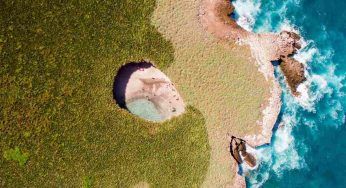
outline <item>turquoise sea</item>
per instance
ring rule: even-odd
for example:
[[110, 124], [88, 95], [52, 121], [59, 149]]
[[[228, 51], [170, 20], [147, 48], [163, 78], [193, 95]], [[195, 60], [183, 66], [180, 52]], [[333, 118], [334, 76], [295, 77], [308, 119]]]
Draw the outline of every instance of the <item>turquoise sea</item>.
[[247, 29], [258, 33], [267, 32], [278, 32], [284, 29], [296, 30], [304, 38], [305, 46], [295, 57], [307, 65], [306, 75], [308, 79], [304, 86], [300, 88], [303, 94], [300, 98], [295, 98], [291, 96], [279, 69], [276, 69], [276, 77], [280, 82], [283, 89], [282, 100], [283, 104], [279, 118], [275, 127], [271, 145], [258, 147], [261, 163], [257, 169], [250, 172], [247, 176], [247, 183], [249, 187], [285, 187], [292, 188], [311, 187], [316, 188], [323, 187], [338, 188], [346, 187], [346, 126], [345, 121], [346, 109], [345, 82], [346, 64], [345, 60], [346, 50], [346, 1], [340, 0], [237, 0], [232, 2], [236, 8], [236, 18], [238, 23]]

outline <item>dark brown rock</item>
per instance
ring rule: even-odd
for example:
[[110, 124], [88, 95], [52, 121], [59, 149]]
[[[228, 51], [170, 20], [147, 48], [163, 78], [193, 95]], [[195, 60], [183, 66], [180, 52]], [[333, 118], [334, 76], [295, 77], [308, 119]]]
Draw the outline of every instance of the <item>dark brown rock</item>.
[[248, 153], [242, 154], [243, 158], [244, 156], [244, 161], [251, 167], [255, 167], [256, 165], [256, 160], [254, 156]]
[[239, 151], [238, 153], [238, 144], [239, 144], [237, 139], [232, 137], [232, 139], [230, 145], [230, 152], [232, 156], [236, 161], [239, 165], [240, 163], [241, 165], [242, 161]]
[[304, 65], [293, 58], [291, 56], [295, 54], [301, 47], [301, 43], [300, 41], [301, 37], [296, 33], [287, 31], [284, 31], [279, 34], [278, 40], [277, 38], [278, 50], [278, 56], [276, 57], [279, 57], [278, 61], [280, 61], [280, 67], [283, 73], [286, 78], [286, 81], [290, 88], [292, 92], [292, 94], [298, 96], [300, 92], [297, 92], [297, 88], [299, 84], [300, 84], [306, 80], [304, 73]]
[[287, 57], [281, 59], [282, 63], [281, 61], [280, 67], [283, 73], [286, 78], [286, 81], [290, 88], [293, 94], [297, 96], [299, 94], [297, 91], [297, 87], [306, 80], [306, 78], [304, 74], [304, 65], [293, 58], [289, 57]]
[[243, 140], [232, 136], [231, 142], [230, 145], [230, 149], [232, 157], [236, 160], [238, 164], [242, 164], [243, 160], [242, 159], [243, 156], [244, 161], [251, 167], [257, 166], [256, 165], [256, 160], [254, 156], [246, 151], [246, 142]]

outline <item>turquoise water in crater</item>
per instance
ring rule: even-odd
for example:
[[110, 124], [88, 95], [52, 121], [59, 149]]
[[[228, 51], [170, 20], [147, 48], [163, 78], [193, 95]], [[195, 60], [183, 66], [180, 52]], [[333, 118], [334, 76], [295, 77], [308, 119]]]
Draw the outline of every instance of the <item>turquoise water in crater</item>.
[[139, 99], [135, 100], [126, 104], [128, 110], [132, 113], [138, 116], [147, 120], [154, 121], [162, 121], [164, 120], [155, 106], [152, 102], [147, 100], [148, 99]]
[[346, 50], [346, 10], [346, 1], [338, 0], [242, 0], [235, 0], [234, 4], [236, 8], [236, 16], [238, 23], [247, 29], [258, 33], [265, 32], [276, 32], [286, 29], [298, 31], [305, 41], [305, 47], [294, 57], [307, 65], [306, 75], [308, 80], [305, 84], [306, 90], [300, 88], [303, 94], [301, 98], [294, 98], [290, 94], [280, 70], [276, 68], [276, 77], [280, 82], [283, 89], [282, 99], [283, 103], [282, 109], [277, 123], [285, 125], [275, 127], [271, 145], [258, 147], [261, 162], [258, 169], [251, 171], [247, 178], [248, 187], [334, 187], [346, 187], [346, 138], [346, 130], [345, 117], [346, 111], [345, 80], [346, 64], [345, 60]]

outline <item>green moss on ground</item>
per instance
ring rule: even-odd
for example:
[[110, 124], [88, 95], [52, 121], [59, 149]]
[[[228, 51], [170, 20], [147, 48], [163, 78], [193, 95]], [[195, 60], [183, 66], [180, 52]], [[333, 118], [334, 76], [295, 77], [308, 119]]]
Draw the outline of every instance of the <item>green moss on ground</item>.
[[173, 186], [178, 187], [191, 187], [201, 185], [209, 163], [209, 147], [203, 117], [196, 109], [189, 107], [186, 114], [162, 124], [150, 123], [133, 116], [116, 106], [112, 98], [113, 77], [120, 66], [127, 61], [134, 61], [142, 59], [150, 59], [163, 69], [173, 62], [173, 49], [171, 44], [162, 37], [150, 23], [149, 19], [155, 4], [154, 0], [74, 1], [6, 1], [0, 1], [0, 149], [1, 153], [16, 147], [30, 154], [30, 159], [20, 167], [15, 161], [7, 160], [3, 155], [0, 159], [0, 187], [79, 187], [91, 185], [95, 187], [129, 187], [141, 181], [159, 187]]
[[90, 176], [86, 176], [85, 178], [84, 176], [83, 184], [83, 188], [91, 188], [92, 186], [92, 178]]
[[15, 149], [11, 149], [4, 151], [3, 156], [6, 160], [11, 160], [16, 161], [18, 162], [20, 166], [24, 166], [26, 163], [29, 157], [29, 155], [30, 154], [21, 152], [19, 148], [17, 147], [13, 148]]

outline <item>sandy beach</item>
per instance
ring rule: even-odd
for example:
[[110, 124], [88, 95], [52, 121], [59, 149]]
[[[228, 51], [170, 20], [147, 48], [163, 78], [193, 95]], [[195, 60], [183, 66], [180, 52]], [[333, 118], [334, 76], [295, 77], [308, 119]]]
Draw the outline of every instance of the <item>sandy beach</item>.
[[178, 92], [174, 85], [166, 75], [158, 69], [151, 63], [144, 61], [142, 62], [133, 62], [123, 65], [119, 70], [115, 78], [114, 85], [114, 97], [119, 105], [126, 108], [126, 104], [136, 100], [142, 99], [147, 100], [153, 103], [161, 116], [162, 121], [167, 120], [175, 116], [181, 115], [185, 110], [185, 105], [182, 98]]

